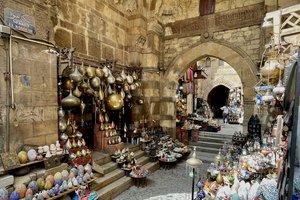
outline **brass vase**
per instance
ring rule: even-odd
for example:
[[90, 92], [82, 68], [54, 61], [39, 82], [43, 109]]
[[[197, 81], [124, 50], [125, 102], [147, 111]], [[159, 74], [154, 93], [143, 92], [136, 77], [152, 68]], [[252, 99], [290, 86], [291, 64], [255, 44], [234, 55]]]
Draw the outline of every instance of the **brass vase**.
[[99, 67], [95, 69], [95, 73], [97, 77], [101, 78], [105, 75], [104, 74], [101, 68]]
[[79, 106], [80, 104], [80, 99], [76, 97], [72, 94], [72, 90], [70, 90], [70, 92], [68, 96], [62, 99], [62, 103], [61, 101], [62, 106], [65, 106], [70, 107]]
[[83, 76], [82, 75], [78, 70], [77, 64], [76, 66], [75, 64], [75, 69], [74, 70], [69, 76], [69, 78], [73, 81], [77, 83], [82, 81], [83, 80]]
[[217, 177], [216, 176], [216, 181], [218, 184], [222, 184], [223, 182], [223, 177], [220, 171]]

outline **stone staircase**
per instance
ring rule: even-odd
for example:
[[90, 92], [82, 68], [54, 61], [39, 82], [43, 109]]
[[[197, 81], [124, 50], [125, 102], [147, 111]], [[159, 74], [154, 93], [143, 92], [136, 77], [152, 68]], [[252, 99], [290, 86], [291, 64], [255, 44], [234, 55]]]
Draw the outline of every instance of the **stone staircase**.
[[198, 133], [199, 135], [198, 141], [190, 142], [189, 145], [192, 146], [196, 146], [197, 153], [197, 157], [203, 161], [203, 162], [208, 163], [214, 162], [214, 157], [218, 154], [219, 150], [223, 146], [224, 142], [232, 143], [231, 142], [231, 141], [233, 133], [231, 134], [225, 134], [218, 132], [217, 133], [213, 132], [205, 132], [201, 131]]
[[[125, 172], [119, 168], [117, 163], [113, 162], [108, 154], [103, 153], [95, 151], [93, 154], [93, 170], [100, 174], [100, 177], [93, 182], [91, 186], [91, 190], [97, 191], [99, 195], [99, 199], [104, 200], [110, 200], [117, 196], [121, 193], [126, 190], [130, 187], [133, 186], [133, 182], [131, 178], [125, 175]], [[155, 171], [155, 170], [159, 169], [159, 162], [150, 162], [150, 160], [144, 153], [137, 145], [131, 145], [128, 147], [130, 152], [134, 152], [137, 163], [143, 165], [147, 169], [148, 169], [150, 173]]]

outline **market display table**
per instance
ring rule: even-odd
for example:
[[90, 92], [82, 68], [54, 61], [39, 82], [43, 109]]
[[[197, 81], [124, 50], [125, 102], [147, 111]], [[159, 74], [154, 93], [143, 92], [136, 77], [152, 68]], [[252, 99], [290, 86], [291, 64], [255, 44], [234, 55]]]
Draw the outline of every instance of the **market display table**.
[[160, 158], [159, 161], [161, 167], [165, 169], [170, 169], [174, 167], [176, 165], [177, 161], [176, 159], [166, 159]]
[[145, 149], [147, 145], [148, 144], [153, 141], [151, 140], [140, 140], [141, 148], [141, 150], [145, 150]]
[[147, 176], [131, 176], [131, 177], [133, 180], [135, 186], [138, 187], [145, 187], [146, 185]]
[[125, 175], [129, 177], [130, 176], [130, 172], [133, 170], [130, 168], [124, 167], [126, 168], [121, 168], [125, 173]]

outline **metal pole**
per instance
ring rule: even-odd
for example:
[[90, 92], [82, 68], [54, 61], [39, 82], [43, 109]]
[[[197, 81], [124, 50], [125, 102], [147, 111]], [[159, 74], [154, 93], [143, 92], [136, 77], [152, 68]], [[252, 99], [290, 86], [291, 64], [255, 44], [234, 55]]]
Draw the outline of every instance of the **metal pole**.
[[11, 35], [12, 38], [21, 40], [26, 41], [32, 43], [34, 43], [50, 47], [55, 47], [53, 44], [44, 42], [42, 41], [40, 41], [32, 39], [21, 37], [15, 35]]
[[192, 180], [192, 200], [194, 200], [194, 184], [195, 186], [194, 179], [195, 169], [193, 166]]

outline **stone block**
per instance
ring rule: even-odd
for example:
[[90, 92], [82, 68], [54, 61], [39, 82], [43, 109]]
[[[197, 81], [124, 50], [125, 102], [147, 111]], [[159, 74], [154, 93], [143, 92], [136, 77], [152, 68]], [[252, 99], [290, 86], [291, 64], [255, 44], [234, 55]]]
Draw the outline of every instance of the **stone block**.
[[159, 115], [160, 113], [160, 104], [158, 103], [151, 103], [150, 106], [150, 114], [153, 115]]
[[160, 84], [160, 83], [161, 82], [152, 80], [146, 81], [145, 82], [143, 78], [142, 81], [143, 79], [142, 84], [143, 89], [154, 89], [159, 88]]
[[25, 143], [23, 144], [36, 145], [40, 145], [38, 146], [42, 145], [49, 144], [51, 143], [46, 143], [46, 138], [51, 137], [48, 135], [40, 135], [38, 136], [31, 137], [27, 138], [24, 138], [23, 142]]
[[215, 9], [215, 13], [229, 10], [230, 9], [230, 5], [231, 5], [229, 0], [223, 0], [225, 1], [221, 1], [217, 3], [216, 2]]
[[45, 138], [46, 144], [54, 144], [55, 144], [55, 143], [58, 139], [58, 133], [57, 129], [52, 131], [54, 132], [54, 133], [50, 135], [47, 135], [46, 140]]
[[105, 7], [106, 7], [102, 1], [96, 0], [95, 5], [95, 10], [96, 10], [101, 13], [102, 12], [103, 12]]
[[46, 106], [48, 107], [44, 107], [44, 110], [43, 119], [53, 120], [57, 121], [58, 119], [57, 106]]
[[119, 62], [117, 63], [123, 64], [124, 63], [123, 56], [123, 50], [121, 49], [116, 48], [115, 51], [115, 59]]
[[260, 44], [260, 40], [258, 39], [254, 39], [256, 40], [251, 40], [251, 45], [256, 45], [258, 48]]
[[13, 128], [17, 131], [15, 133], [19, 135], [19, 136], [23, 138], [27, 138], [34, 137], [33, 130], [33, 124], [31, 123], [19, 123], [18, 127]]
[[112, 40], [111, 39], [106, 37], [102, 37], [102, 42], [107, 45], [114, 47], [116, 46], [116, 42]]
[[126, 50], [126, 52], [124, 52], [123, 56], [124, 54], [124, 60], [123, 61], [124, 65], [128, 65], [129, 63], [129, 54]]
[[160, 120], [160, 125], [167, 128], [171, 128], [174, 127], [175, 120]]
[[143, 54], [142, 65], [142, 66], [149, 67], [157, 67], [158, 65], [158, 56], [154, 54]]
[[14, 181], [14, 176], [10, 175], [1, 175], [0, 178], [0, 188], [4, 188], [8, 186], [13, 185]]
[[[81, 13], [78, 12], [78, 5], [71, 3], [69, 3], [69, 6], [71, 19], [70, 21], [75, 24], [78, 24], [81, 16]], [[84, 12], [83, 14], [85, 14]]]
[[102, 59], [114, 59], [114, 48], [110, 46], [102, 44], [102, 48], [101, 51], [102, 55]]
[[57, 1], [57, 5], [59, 13], [62, 16], [60, 17], [66, 20], [70, 20], [71, 18], [69, 10], [68, 3], [67, 1]]
[[[26, 75], [30, 74], [31, 69], [33, 66], [33, 64], [31, 60], [25, 59], [14, 59], [13, 64], [13, 73], [16, 74], [28, 74]], [[4, 66], [6, 66], [5, 64]]]
[[40, 76], [32, 76], [30, 83], [31, 89], [32, 90], [43, 91], [47, 89], [45, 88], [49, 89], [48, 88], [46, 83], [50, 82], [46, 80], [48, 79], [44, 77], [46, 76], [42, 75]]
[[72, 35], [72, 47], [76, 48], [76, 51], [79, 53], [85, 54], [87, 53], [86, 44], [86, 40], [84, 35], [77, 34], [73, 32]]
[[26, 92], [22, 93], [15, 93], [15, 103], [18, 103], [16, 104], [20, 103], [25, 106], [32, 106], [32, 94], [29, 92]]
[[155, 89], [144, 89], [144, 96], [147, 97], [153, 97], [151, 96], [155, 97], [156, 95], [156, 97], [160, 95], [159, 89], [157, 88]]
[[49, 120], [45, 119], [45, 121], [37, 122], [33, 122], [33, 131], [35, 136], [44, 135], [50, 135], [57, 132], [54, 131], [57, 130], [57, 120]]
[[33, 91], [32, 94], [32, 103], [36, 106], [43, 106], [48, 105], [46, 106], [53, 105], [57, 105], [57, 94], [55, 92], [39, 91]]
[[64, 20], [65, 19], [59, 19], [59, 23], [62, 28], [70, 30], [75, 30], [75, 25], [69, 22]]
[[269, 0], [248, 0], [243, 2], [243, 6], [247, 6], [256, 4], [261, 3], [265, 3], [266, 6], [268, 1]]
[[245, 38], [243, 37], [237, 37], [236, 42], [240, 43], [244, 43], [245, 42]]
[[54, 35], [54, 38], [57, 46], [62, 47], [66, 47], [70, 48], [71, 46], [71, 33], [68, 31], [64, 29], [58, 28], [57, 28]]
[[42, 60], [40, 61], [35, 61], [33, 66], [31, 66], [31, 71], [30, 75], [33, 76], [41, 76], [48, 77], [50, 73], [50, 70], [48, 66], [48, 62]]
[[98, 59], [99, 61], [101, 58], [100, 43], [99, 41], [93, 38], [88, 38], [88, 53], [89, 55], [94, 57]]
[[47, 84], [47, 91], [52, 92], [56, 92], [57, 90], [57, 78], [49, 78], [49, 82]]

